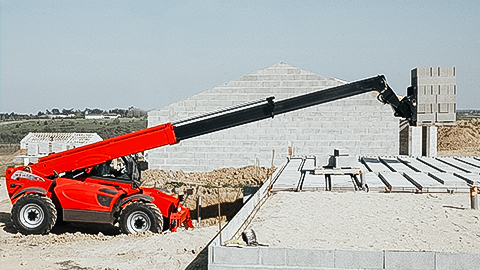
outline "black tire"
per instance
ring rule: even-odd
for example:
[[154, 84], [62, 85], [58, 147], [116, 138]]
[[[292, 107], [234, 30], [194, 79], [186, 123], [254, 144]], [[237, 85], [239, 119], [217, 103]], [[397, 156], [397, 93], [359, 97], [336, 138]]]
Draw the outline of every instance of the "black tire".
[[122, 232], [126, 234], [134, 234], [140, 232], [147, 231], [151, 231], [155, 233], [161, 232], [163, 228], [163, 216], [161, 212], [156, 205], [139, 201], [135, 201], [130, 203], [121, 211], [119, 224]]
[[47, 197], [36, 194], [27, 194], [16, 201], [12, 208], [12, 212], [11, 219], [14, 227], [22, 234], [45, 234], [49, 232], [55, 224], [57, 217], [57, 211], [51, 199]]

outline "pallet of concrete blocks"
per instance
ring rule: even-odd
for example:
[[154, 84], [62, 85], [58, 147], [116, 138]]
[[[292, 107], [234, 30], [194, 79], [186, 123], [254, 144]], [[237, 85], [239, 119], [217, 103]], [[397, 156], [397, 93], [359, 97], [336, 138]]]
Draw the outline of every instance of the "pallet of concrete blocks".
[[347, 151], [336, 149], [334, 149], [334, 154], [331, 156], [329, 156], [328, 164], [327, 167], [340, 168], [358, 168], [359, 164], [358, 157], [354, 156], [350, 156]]

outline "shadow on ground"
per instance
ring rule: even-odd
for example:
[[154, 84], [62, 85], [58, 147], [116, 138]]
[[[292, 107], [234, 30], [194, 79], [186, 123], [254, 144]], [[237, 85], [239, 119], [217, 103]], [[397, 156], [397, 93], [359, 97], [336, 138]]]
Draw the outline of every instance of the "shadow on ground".
[[7, 212], [0, 212], [0, 227], [2, 227], [5, 232], [14, 234], [18, 232], [16, 230], [13, 226], [11, 220], [11, 214]]
[[[222, 216], [226, 216], [226, 218], [229, 222], [243, 206], [243, 197], [233, 202], [224, 202], [220, 203], [220, 211]], [[210, 218], [218, 218], [218, 207], [217, 203], [212, 205], [204, 206], [202, 208], [201, 215], [202, 221]], [[191, 219], [194, 220], [198, 219], [198, 210], [197, 208], [191, 209], [190, 213], [191, 215]]]
[[[86, 234], [96, 234], [101, 233], [105, 235], [111, 235], [111, 236], [120, 234], [119, 228], [111, 225], [105, 224], [76, 223], [63, 222], [61, 221], [56, 223], [51, 232], [53, 234], [74, 233], [78, 232]], [[14, 227], [11, 220], [11, 214], [7, 212], [0, 212], [0, 228], [2, 228], [4, 232], [12, 234], [16, 234], [18, 232]]]
[[[237, 213], [243, 206], [243, 197], [233, 202], [225, 202], [220, 204], [220, 211], [222, 215], [226, 217], [229, 222]], [[196, 257], [185, 269], [188, 270], [198, 270], [196, 269], [207, 270], [208, 268], [208, 247], [211, 242], [211, 240], [200, 253]], [[202, 219], [206, 219], [218, 217], [218, 205], [209, 205], [211, 206], [202, 207]], [[197, 219], [197, 210], [195, 209], [191, 211], [191, 215], [192, 219]]]
[[[93, 234], [95, 235], [101, 233], [109, 236], [113, 236], [121, 234], [119, 227], [107, 224], [89, 223], [65, 222], [57, 219], [57, 222], [50, 232], [53, 234], [74, 233], [78, 232], [86, 234]], [[221, 212], [222, 216], [226, 216], [227, 220], [231, 220], [243, 205], [243, 199], [239, 199], [233, 202], [225, 202], [220, 204]], [[13, 234], [17, 233], [17, 231], [13, 226], [11, 220], [10, 212], [0, 211], [0, 226], [5, 232]], [[218, 217], [218, 205], [210, 205], [202, 208], [202, 219], [209, 219]], [[197, 219], [197, 210], [191, 210], [191, 219]]]
[[197, 255], [197, 257], [184, 269], [189, 270], [198, 270], [196, 269], [203, 270], [207, 270], [208, 268], [208, 246], [210, 243]]
[[62, 222], [57, 222], [51, 231], [52, 234], [56, 234], [58, 235], [66, 233], [74, 233], [79, 232], [83, 234], [90, 234], [95, 235], [101, 233], [104, 235], [113, 236], [121, 234], [121, 233], [118, 227], [112, 225], [106, 224], [88, 223], [66, 222], [60, 221]]

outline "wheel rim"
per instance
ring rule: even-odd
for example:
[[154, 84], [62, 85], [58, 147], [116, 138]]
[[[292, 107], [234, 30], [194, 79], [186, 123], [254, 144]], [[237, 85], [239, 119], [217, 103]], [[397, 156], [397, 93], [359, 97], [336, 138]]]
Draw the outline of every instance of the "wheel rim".
[[36, 204], [31, 203], [26, 205], [21, 209], [20, 214], [20, 220], [23, 225], [28, 228], [35, 228], [39, 226], [43, 222], [45, 217], [43, 209], [38, 205]]
[[150, 219], [147, 214], [141, 211], [134, 211], [127, 219], [127, 227], [130, 232], [133, 233], [141, 232], [149, 230], [151, 226], [151, 222]]

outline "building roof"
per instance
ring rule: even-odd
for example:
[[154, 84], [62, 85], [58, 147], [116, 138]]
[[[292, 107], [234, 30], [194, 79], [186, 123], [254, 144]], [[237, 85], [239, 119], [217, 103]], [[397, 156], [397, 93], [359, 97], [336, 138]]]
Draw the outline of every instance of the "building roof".
[[31, 132], [21, 140], [21, 145], [28, 143], [49, 142], [61, 142], [75, 144], [86, 144], [103, 140], [97, 133], [35, 133]]
[[[210, 89], [201, 92], [187, 98], [157, 109], [150, 111], [149, 114], [159, 111], [172, 111], [169, 115], [168, 121], [180, 119], [187, 116], [191, 116], [225, 107], [239, 104], [261, 98], [265, 98], [274, 95], [276, 101], [289, 97], [344, 84], [349, 82], [334, 78], [328, 78], [283, 62], [280, 62], [267, 67], [253, 72]], [[199, 100], [214, 100], [209, 107], [201, 106], [195, 102]], [[178, 107], [189, 107], [188, 111], [179, 112]], [[218, 95], [226, 95], [219, 101]]]

